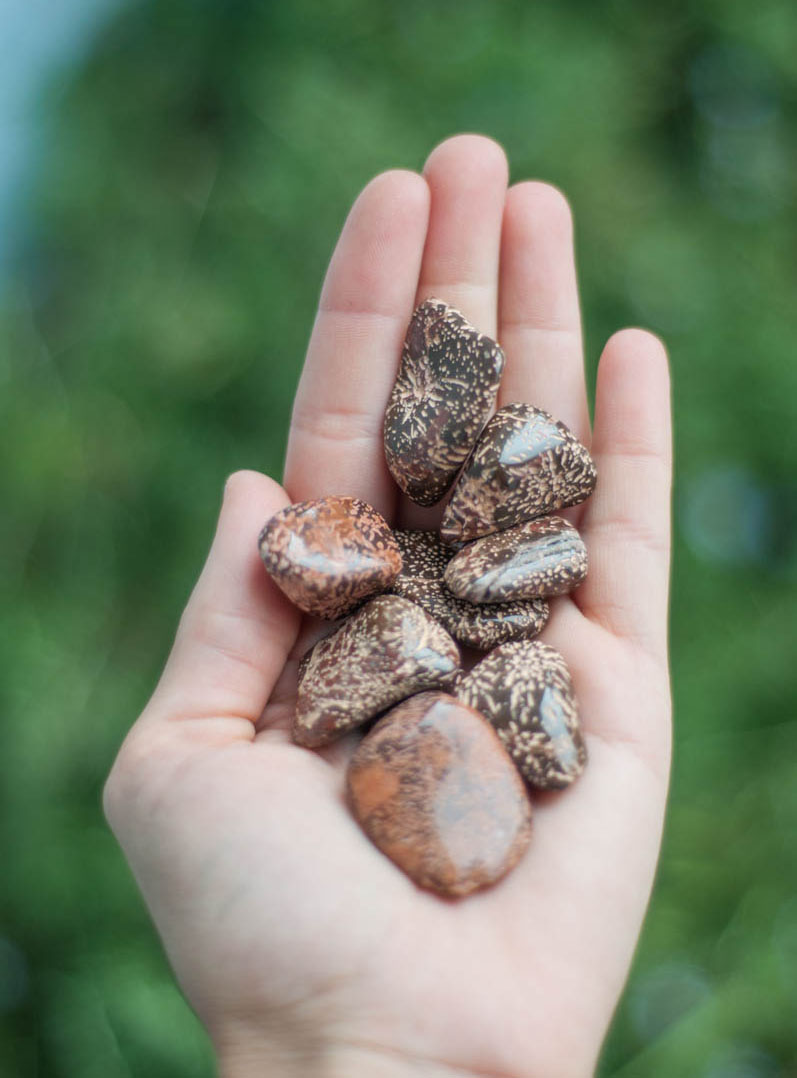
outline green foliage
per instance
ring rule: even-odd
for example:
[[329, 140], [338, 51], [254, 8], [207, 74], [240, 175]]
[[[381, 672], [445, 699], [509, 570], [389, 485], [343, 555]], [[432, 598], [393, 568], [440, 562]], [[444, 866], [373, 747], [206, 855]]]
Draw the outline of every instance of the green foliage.
[[575, 207], [590, 372], [607, 335], [625, 323], [645, 323], [665, 336], [672, 355], [678, 467], [672, 645], [676, 710], [674, 787], [660, 875], [637, 963], [603, 1058], [602, 1076], [797, 1075], [797, 730], [793, 649], [795, 483], [794, 194], [797, 8], [785, 0], [640, 2], [430, 2], [141, 0], [111, 20], [65, 88], [41, 101], [47, 143], [26, 196], [29, 227], [0, 307], [0, 421], [3, 581], [0, 585], [3, 878], [0, 894], [0, 1069], [5, 1073], [71, 1078], [210, 1074], [206, 1039], [174, 987], [143, 907], [98, 808], [102, 783], [121, 737], [147, 699], [210, 537], [225, 476], [241, 466], [279, 474], [291, 402], [327, 257], [350, 202], [372, 173], [391, 167], [418, 168], [434, 143], [459, 130], [480, 130], [505, 143], [515, 179], [537, 176], [561, 185]]

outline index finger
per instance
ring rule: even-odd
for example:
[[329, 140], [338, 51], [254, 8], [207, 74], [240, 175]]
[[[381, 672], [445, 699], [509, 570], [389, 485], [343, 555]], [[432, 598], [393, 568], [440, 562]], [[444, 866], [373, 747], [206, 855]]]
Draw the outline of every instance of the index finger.
[[396, 492], [384, 458], [382, 427], [385, 408], [395, 377], [404, 336], [413, 308], [429, 215], [429, 191], [425, 180], [415, 172], [391, 171], [377, 177], [367, 185], [352, 208], [330, 264], [295, 401], [286, 458], [284, 484], [292, 500], [304, 500], [332, 494], [358, 496], [390, 518], [395, 508]]

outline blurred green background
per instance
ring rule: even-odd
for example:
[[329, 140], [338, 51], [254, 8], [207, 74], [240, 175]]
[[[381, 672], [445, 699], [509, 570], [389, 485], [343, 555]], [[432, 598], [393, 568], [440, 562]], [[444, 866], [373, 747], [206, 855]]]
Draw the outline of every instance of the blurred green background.
[[[604, 1053], [600, 1075], [747, 1078], [797, 1077], [797, 725], [794, 653], [797, 365], [795, 361], [797, 81], [797, 6], [790, 0], [562, 1], [558, 3], [444, 2], [142, 0], [79, 19], [97, 0], [64, 0], [75, 48], [51, 63], [31, 92], [26, 121], [34, 133], [4, 206], [0, 287], [1, 711], [0, 1074], [42, 1078], [195, 1078], [213, 1071], [205, 1036], [177, 992], [130, 876], [100, 814], [100, 789], [118, 743], [148, 697], [208, 543], [226, 474], [244, 465], [279, 474], [291, 402], [325, 265], [350, 202], [373, 173], [394, 166], [419, 168], [429, 150], [448, 133], [476, 129], [504, 142], [515, 178], [542, 177], [563, 187], [575, 208], [589, 371], [607, 335], [624, 324], [645, 324], [666, 337], [673, 361], [677, 461], [672, 645], [676, 726], [674, 781], [660, 875], [635, 966]], [[26, 9], [21, 1], [0, 6], [7, 60]]]

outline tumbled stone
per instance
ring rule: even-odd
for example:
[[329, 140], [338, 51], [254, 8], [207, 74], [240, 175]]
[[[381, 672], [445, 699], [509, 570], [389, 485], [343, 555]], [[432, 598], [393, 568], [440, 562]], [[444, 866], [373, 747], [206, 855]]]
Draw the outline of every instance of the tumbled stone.
[[455, 683], [460, 661], [458, 648], [447, 632], [419, 606], [399, 596], [382, 595], [370, 601], [350, 617], [332, 634], [316, 643], [300, 664], [293, 737], [298, 744], [314, 748], [326, 744], [409, 696], [431, 688], [447, 689]]
[[259, 537], [259, 550], [266, 569], [283, 592], [304, 612], [328, 619], [338, 618], [353, 609], [365, 599], [387, 589], [401, 567], [401, 555], [387, 523], [375, 509], [357, 498], [332, 496], [320, 499], [296, 503], [281, 510], [266, 523]]
[[563, 423], [556, 421], [547, 413], [524, 403], [514, 403], [501, 408], [486, 426], [454, 488], [443, 516], [440, 530], [441, 540], [450, 545], [466, 542], [581, 502], [591, 494], [596, 484], [596, 471], [589, 452]]
[[453, 552], [441, 543], [436, 532], [431, 530], [411, 529], [394, 529], [393, 534], [402, 556], [402, 567], [394, 582], [394, 586], [398, 583], [416, 582], [427, 581], [437, 581], [441, 579], [449, 562], [453, 556]]
[[472, 448], [493, 407], [504, 364], [504, 353], [496, 342], [476, 330], [461, 313], [440, 300], [427, 299], [414, 311], [403, 347], [400, 367], [385, 414], [384, 439], [387, 464], [398, 486], [416, 503], [427, 506], [438, 502], [449, 488]]
[[402, 555], [402, 568], [390, 587], [392, 591], [418, 604], [440, 623], [461, 644], [481, 650], [487, 650], [509, 640], [531, 638], [539, 633], [547, 621], [549, 605], [541, 600], [477, 604], [457, 598], [444, 583], [444, 572], [454, 552], [442, 545], [436, 532], [417, 530], [395, 530], [394, 535]]
[[567, 593], [579, 585], [587, 575], [587, 550], [576, 528], [561, 518], [550, 517], [521, 524], [476, 540], [459, 551], [447, 565], [444, 576], [445, 583], [453, 594], [473, 604], [491, 604]]
[[518, 774], [489, 723], [480, 714], [448, 695], [428, 691], [403, 702], [382, 718], [360, 743], [349, 764], [346, 790], [356, 819], [379, 849], [420, 886], [447, 896], [461, 896], [496, 882], [516, 864], [529, 843], [531, 832], [531, 806]]
[[541, 789], [556, 789], [568, 786], [582, 773], [587, 759], [586, 747], [581, 731], [571, 678], [563, 657], [555, 649], [538, 641], [503, 644], [487, 655], [461, 680], [456, 692], [457, 698], [478, 711], [490, 720], [520, 772], [529, 783]]

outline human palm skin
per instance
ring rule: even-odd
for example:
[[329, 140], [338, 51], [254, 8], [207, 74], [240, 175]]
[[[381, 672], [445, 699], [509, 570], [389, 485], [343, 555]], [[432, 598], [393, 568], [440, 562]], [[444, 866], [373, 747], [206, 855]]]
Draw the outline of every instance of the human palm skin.
[[[557, 190], [538, 182], [508, 186], [502, 149], [484, 137], [458, 136], [436, 148], [421, 175], [396, 170], [373, 179], [354, 204], [330, 264], [295, 404], [283, 486], [256, 472], [239, 472], [229, 479], [211, 552], [179, 625], [175, 645], [154, 695], [124, 742], [106, 787], [106, 811], [132, 865], [182, 988], [211, 1034], [224, 1076], [493, 1076], [497, 1078], [579, 1078], [591, 1074], [628, 970], [653, 880], [666, 797], [670, 741], [666, 624], [669, 550], [670, 435], [667, 361], [658, 339], [638, 329], [613, 335], [599, 360], [594, 431], [589, 427], [569, 208]], [[591, 573], [574, 595], [555, 599], [542, 639], [563, 652], [573, 674], [590, 755], [587, 771], [570, 791], [536, 796], [533, 842], [517, 868], [496, 886], [460, 901], [421, 891], [366, 839], [344, 803], [344, 771], [358, 734], [315, 753], [292, 744], [289, 734], [298, 659], [314, 632], [262, 571], [255, 540], [264, 521], [286, 503], [335, 493], [361, 497], [399, 526], [435, 526], [440, 510], [422, 510], [400, 498], [385, 465], [380, 429], [406, 326], [415, 303], [432, 294], [458, 307], [475, 326], [500, 340], [507, 357], [498, 404], [528, 400], [561, 419], [591, 448], [600, 478], [593, 498], [569, 514], [583, 532]]]

